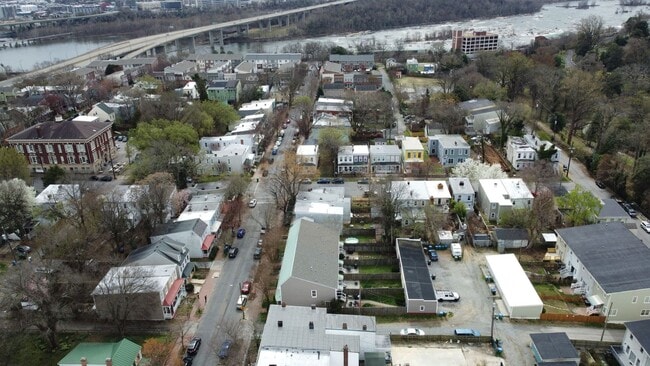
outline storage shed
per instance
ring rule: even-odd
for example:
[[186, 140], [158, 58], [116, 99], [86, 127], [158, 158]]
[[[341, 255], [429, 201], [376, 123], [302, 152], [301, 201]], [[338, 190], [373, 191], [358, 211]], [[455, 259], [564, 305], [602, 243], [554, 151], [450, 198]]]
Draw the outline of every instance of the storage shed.
[[571, 342], [566, 333], [560, 332], [555, 333], [531, 333], [531, 348], [536, 361], [540, 365], [553, 365], [560, 364], [573, 365], [577, 366], [580, 361], [580, 355]]
[[500, 255], [490, 255], [486, 256], [488, 267], [508, 312], [511, 318], [524, 319], [539, 319], [543, 309], [543, 303], [514, 254], [502, 254]]
[[495, 231], [495, 235], [497, 243], [497, 251], [502, 254], [506, 249], [524, 248], [528, 246], [529, 241], [529, 237], [527, 229], [513, 228], [497, 228]]

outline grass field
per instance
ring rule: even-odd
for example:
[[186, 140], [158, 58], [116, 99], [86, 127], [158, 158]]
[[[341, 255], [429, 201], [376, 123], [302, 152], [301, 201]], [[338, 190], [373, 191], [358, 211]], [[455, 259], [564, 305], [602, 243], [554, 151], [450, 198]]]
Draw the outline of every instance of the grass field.
[[389, 265], [384, 265], [380, 266], [361, 266], [359, 272], [363, 274], [374, 274], [385, 273], [389, 273], [393, 272], [393, 266]]
[[394, 80], [396, 86], [401, 87], [410, 87], [414, 86], [419, 87], [429, 87], [438, 86], [438, 81], [434, 78], [428, 78], [410, 77], [406, 76], [399, 79]]

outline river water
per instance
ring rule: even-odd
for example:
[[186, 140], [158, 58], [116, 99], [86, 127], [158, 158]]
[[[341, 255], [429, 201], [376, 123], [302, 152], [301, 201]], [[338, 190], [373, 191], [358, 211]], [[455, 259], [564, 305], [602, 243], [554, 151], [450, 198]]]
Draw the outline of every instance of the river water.
[[[577, 2], [546, 5], [539, 12], [534, 14], [492, 18], [401, 28], [384, 31], [337, 35], [305, 39], [268, 42], [235, 43], [225, 45], [224, 50], [238, 53], [255, 52], [281, 52], [286, 45], [298, 42], [302, 43], [310, 41], [327, 42], [353, 50], [360, 44], [374, 44], [386, 49], [395, 49], [399, 46], [406, 50], [424, 50], [441, 45], [449, 50], [451, 41], [424, 41], [425, 35], [455, 29], [489, 31], [499, 34], [501, 47], [510, 48], [529, 44], [537, 36], [555, 37], [567, 32], [573, 32], [581, 20], [591, 15], [601, 16], [606, 27], [620, 27], [629, 18], [641, 12], [650, 13], [650, 6], [627, 7], [625, 13], [617, 0], [603, 0], [591, 2], [596, 5], [586, 9], [576, 9]], [[80, 40], [68, 39], [46, 44], [34, 45], [25, 47], [0, 49], [0, 64], [7, 65], [13, 70], [31, 71], [39, 64], [68, 59], [116, 41], [111, 39], [99, 40]], [[210, 53], [210, 46], [198, 46], [197, 52]]]

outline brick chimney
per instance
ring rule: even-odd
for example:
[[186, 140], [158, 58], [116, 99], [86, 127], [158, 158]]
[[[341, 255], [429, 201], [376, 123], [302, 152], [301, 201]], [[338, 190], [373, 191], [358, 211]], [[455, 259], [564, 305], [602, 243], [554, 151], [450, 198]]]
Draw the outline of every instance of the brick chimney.
[[348, 350], [349, 350], [347, 345], [345, 345], [343, 349], [343, 366], [349, 366], [348, 363]]
[[80, 362], [81, 366], [87, 366], [88, 362], [87, 363], [87, 358], [85, 357], [81, 357]]
[[109, 356], [109, 358], [106, 358], [105, 363], [106, 366], [112, 366], [112, 360]]

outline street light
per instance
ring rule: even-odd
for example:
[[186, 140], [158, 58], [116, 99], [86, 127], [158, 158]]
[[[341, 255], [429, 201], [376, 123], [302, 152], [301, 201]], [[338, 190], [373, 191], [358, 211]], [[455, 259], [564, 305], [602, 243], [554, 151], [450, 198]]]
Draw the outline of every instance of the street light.
[[493, 302], [492, 305], [492, 310], [491, 325], [491, 329], [490, 336], [492, 343], [494, 340], [494, 324], [495, 318], [496, 302]]
[[568, 179], [569, 175], [569, 171], [572, 158], [573, 154], [575, 150], [572, 145], [569, 150], [569, 158], [566, 171], [566, 176]]

